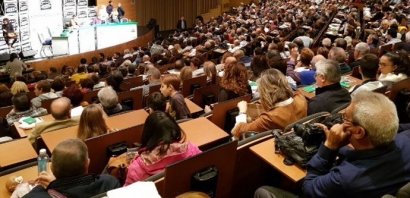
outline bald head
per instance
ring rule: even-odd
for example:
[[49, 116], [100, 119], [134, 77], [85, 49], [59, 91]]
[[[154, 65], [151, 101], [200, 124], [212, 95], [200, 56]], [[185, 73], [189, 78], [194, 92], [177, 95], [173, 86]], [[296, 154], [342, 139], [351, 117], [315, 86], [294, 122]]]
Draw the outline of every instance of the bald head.
[[315, 68], [315, 65], [318, 61], [326, 59], [323, 55], [319, 54], [315, 56], [314, 56], [311, 61], [311, 67], [314, 68]]
[[57, 120], [62, 120], [70, 118], [71, 104], [70, 99], [69, 99], [65, 97], [61, 97], [61, 98], [56, 99], [52, 102], [50, 107], [53, 118]]
[[52, 159], [51, 168], [54, 175], [57, 179], [79, 176], [87, 173], [88, 171], [89, 160], [88, 155], [88, 151], [87, 147], [84, 142], [78, 139], [66, 139], [57, 145], [52, 152]]
[[144, 55], [142, 59], [143, 62], [150, 61], [150, 57], [148, 55]]

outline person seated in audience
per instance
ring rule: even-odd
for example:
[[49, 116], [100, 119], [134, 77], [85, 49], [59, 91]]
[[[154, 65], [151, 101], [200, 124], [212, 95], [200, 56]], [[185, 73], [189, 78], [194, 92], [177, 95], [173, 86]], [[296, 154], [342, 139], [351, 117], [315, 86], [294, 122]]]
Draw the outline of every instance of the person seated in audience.
[[147, 77], [148, 84], [146, 85], [144, 85], [129, 89], [132, 90], [130, 91], [142, 88], [143, 90], [143, 96], [148, 95], [149, 93], [149, 88], [156, 85], [160, 85], [161, 84], [160, 80], [161, 76], [160, 70], [159, 69], [154, 67], [154, 68], [151, 69], [147, 71]]
[[193, 72], [191, 68], [192, 67], [188, 67], [186, 66], [182, 68], [180, 73], [179, 76], [181, 80], [181, 85], [182, 85], [184, 81], [189, 79], [193, 78]]
[[12, 95], [16, 95], [18, 93], [25, 92], [29, 92], [29, 91], [26, 84], [24, 82], [20, 81], [14, 81], [14, 83], [13, 83], [11, 88], [10, 91]]
[[121, 187], [118, 181], [115, 177], [106, 174], [96, 175], [87, 173], [90, 162], [87, 146], [80, 139], [67, 139], [57, 144], [57, 146], [53, 149], [50, 167], [50, 172], [42, 171], [36, 180], [40, 184], [35, 187], [27, 194], [23, 197], [27, 198], [50, 197], [50, 192], [61, 194], [59, 197], [90, 197]]
[[228, 51], [232, 53], [236, 52], [236, 51], [241, 49], [240, 42], [241, 41], [237, 39], [235, 40], [234, 41], [232, 46], [231, 44], [228, 50]]
[[351, 101], [350, 93], [340, 85], [341, 75], [339, 67], [337, 61], [325, 59], [320, 61], [315, 64], [316, 70], [315, 77], [316, 85], [315, 96], [308, 101], [308, 115], [320, 112], [331, 112], [338, 107]]
[[121, 92], [125, 91], [121, 89], [120, 86], [124, 80], [121, 72], [117, 70], [115, 71], [113, 71], [111, 75], [106, 78], [106, 82], [107, 86], [111, 86], [116, 92]]
[[396, 29], [392, 28], [389, 28], [387, 31], [386, 37], [386, 41], [389, 41], [385, 44], [391, 44], [399, 42], [401, 42], [401, 40], [397, 38], [397, 34], [398, 34]]
[[[325, 126], [321, 124], [316, 124], [323, 129], [326, 135], [326, 139], [312, 159], [307, 164], [307, 173], [302, 186], [303, 197], [381, 197], [387, 194], [395, 195], [400, 188], [410, 181], [410, 150], [409, 137], [401, 133], [397, 134], [398, 122], [399, 122], [395, 105], [388, 98], [381, 94], [370, 92], [361, 92], [354, 95], [352, 101], [342, 114], [342, 124], [336, 124], [329, 129]], [[280, 197], [299, 197], [290, 193], [277, 188], [264, 186], [258, 189], [255, 193], [255, 197], [263, 198]]]
[[13, 109], [6, 115], [6, 119], [10, 127], [11, 126], [12, 126], [14, 122], [20, 121], [19, 120], [23, 117], [39, 117], [47, 114], [47, 110], [41, 107], [36, 109], [31, 107], [31, 104], [29, 98], [25, 92], [22, 92], [15, 94], [12, 99]]
[[227, 51], [227, 52], [224, 53], [221, 58], [220, 63], [216, 65], [216, 68], [217, 72], [223, 71], [224, 70], [224, 66], [225, 62], [228, 57], [232, 57], [233, 54]]
[[220, 81], [220, 85], [221, 89], [218, 98], [218, 102], [221, 102], [233, 99], [242, 96], [249, 94], [253, 94], [250, 86], [248, 83], [248, 78], [247, 71], [245, 67], [242, 63], [238, 61], [234, 61], [225, 66], [224, 75]]
[[168, 70], [168, 73], [173, 74], [179, 75], [183, 67], [185, 66], [183, 60], [180, 59], [176, 61], [175, 64], [174, 69], [172, 70]]
[[55, 77], [59, 76], [59, 75], [56, 68], [54, 67], [50, 67], [49, 70], [50, 71], [48, 75], [48, 79], [50, 80], [54, 80]]
[[301, 39], [303, 41], [304, 47], [311, 47], [309, 46], [313, 43], [313, 39], [307, 36], [306, 35], [305, 30], [302, 28], [300, 28], [297, 32], [298, 37], [297, 38]]
[[349, 64], [350, 68], [352, 69], [357, 66], [359, 66], [361, 61], [360, 61], [362, 57], [370, 52], [370, 48], [368, 44], [364, 42], [360, 42], [355, 46], [354, 51], [353, 58], [354, 56], [354, 61]]
[[216, 78], [216, 69], [215, 64], [211, 61], [206, 61], [205, 63], [204, 61], [203, 67], [204, 73], [207, 77], [207, 82], [209, 82], [213, 80], [213, 78]]
[[311, 60], [310, 65], [310, 69], [308, 70], [303, 71], [299, 72], [299, 75], [301, 82], [300, 84], [303, 85], [309, 85], [314, 83], [315, 81], [315, 76], [316, 68], [315, 66], [317, 62], [321, 60], [325, 60], [326, 59], [324, 56], [320, 55], [315, 55]]
[[295, 66], [295, 67], [294, 71], [298, 72], [297, 74], [299, 77], [300, 80], [300, 72], [304, 71], [309, 70], [311, 61], [312, 60], [314, 56], [314, 52], [310, 49], [306, 47], [303, 47], [300, 53], [299, 61]]
[[130, 50], [129, 49], [125, 49], [124, 52], [123, 59], [131, 58], [133, 56]]
[[361, 75], [363, 80], [361, 84], [353, 86], [349, 91], [351, 95], [352, 96], [357, 93], [365, 91], [372, 91], [383, 86], [381, 82], [377, 80], [378, 67], [379, 63], [379, 59], [376, 55], [372, 54], [367, 54], [363, 56], [362, 56], [360, 60], [359, 67], [359, 72]]
[[[118, 69], [116, 70], [120, 71], [124, 79], [126, 79], [128, 75], [128, 70], [127, 66], [124, 65], [125, 61], [124, 62], [124, 63], [116, 68]], [[127, 61], [129, 61], [128, 59]]]
[[[270, 64], [270, 68], [276, 69], [280, 71], [284, 75], [286, 75], [287, 68], [287, 64], [285, 59], [284, 59], [280, 56], [275, 56], [275, 57], [269, 60]], [[289, 85], [292, 89], [293, 90], [297, 90], [297, 85], [295, 81], [289, 76], [285, 76]]]
[[190, 61], [190, 67], [192, 71], [194, 76], [197, 76], [197, 74], [203, 73], [203, 69], [200, 69], [200, 68], [203, 63], [203, 62], [200, 58], [196, 57], [193, 57]]
[[59, 97], [63, 96], [62, 95], [62, 93], [65, 87], [64, 79], [61, 77], [56, 77], [51, 83], [51, 88], [53, 92], [54, 93]]
[[407, 51], [408, 53], [410, 50], [410, 31], [406, 33], [405, 36], [405, 42], [400, 45], [398, 49]]
[[93, 80], [89, 78], [85, 78], [85, 79], [80, 80], [80, 87], [79, 87], [82, 93], [85, 94], [88, 92], [93, 91], [95, 85]]
[[321, 46], [323, 47], [319, 47], [316, 52], [316, 55], [321, 55], [327, 59], [328, 57], [329, 49], [325, 47]]
[[178, 91], [181, 84], [181, 80], [178, 75], [172, 74], [168, 74], [163, 77], [160, 90], [164, 97], [169, 97], [169, 104], [166, 111], [168, 113], [176, 120], [191, 118], [191, 115], [186, 103], [184, 97], [180, 91]]
[[410, 62], [408, 53], [404, 51], [399, 51], [398, 53], [396, 52], [389, 52], [383, 55], [379, 60], [379, 70], [381, 74], [379, 75], [378, 80], [382, 82], [393, 83], [406, 79], [410, 74], [410, 70], [409, 66]]
[[93, 90], [97, 90], [102, 88], [105, 87], [106, 83], [104, 81], [100, 81], [100, 77], [96, 74], [94, 74], [90, 76], [90, 78], [94, 83], [95, 85], [93, 86]]
[[239, 114], [236, 119], [237, 122], [235, 126], [232, 130], [232, 135], [236, 137], [240, 136], [242, 132], [249, 131], [262, 132], [273, 129], [279, 129], [283, 130], [289, 124], [306, 116], [307, 104], [306, 99], [301, 95], [297, 93], [293, 93], [284, 75], [278, 69], [269, 69], [263, 72], [262, 72], [258, 88], [260, 95], [260, 104], [265, 112], [253, 121], [248, 124], [246, 115], [248, 103], [245, 101], [238, 102]]
[[132, 64], [128, 66], [127, 71], [128, 71], [127, 76], [129, 78], [136, 77], [135, 73], [136, 69], [136, 65]]
[[233, 62], [236, 62], [237, 60], [236, 58], [232, 56], [228, 56], [224, 61], [222, 67], [222, 72], [221, 70], [218, 74], [218, 76], [223, 77], [225, 72], [225, 69], [228, 67], [226, 66]]
[[28, 136], [29, 141], [33, 144], [34, 144], [37, 137], [44, 133], [72, 126], [78, 125], [79, 121], [79, 117], [71, 117], [71, 104], [70, 99], [69, 99], [65, 97], [61, 97], [54, 100], [51, 104], [50, 108], [51, 114], [54, 119], [55, 120], [41, 122], [36, 124], [33, 130]]
[[102, 135], [107, 133], [111, 131], [107, 125], [105, 121], [106, 115], [101, 107], [97, 104], [92, 104], [85, 107], [81, 115], [79, 122], [79, 126], [77, 132], [77, 138], [78, 138], [84, 141], [84, 140]]
[[298, 60], [299, 54], [299, 49], [297, 44], [293, 43], [289, 43], [288, 46], [290, 54], [290, 59], [287, 63], [287, 70], [286, 75], [292, 77], [292, 79], [298, 83], [300, 83], [300, 78], [297, 71], [294, 70]]
[[31, 100], [31, 102], [34, 108], [38, 108], [41, 107], [41, 101], [44, 100], [53, 99], [58, 97], [58, 95], [54, 93], [50, 92], [51, 88], [51, 83], [46, 80], [40, 80], [40, 81], [36, 83], [34, 90], [36, 97]]
[[174, 119], [167, 113], [160, 111], [155, 111], [148, 116], [145, 122], [142, 134], [141, 145], [137, 154], [128, 167], [127, 177], [124, 185], [126, 186], [138, 181], [140, 181], [165, 169], [166, 166], [173, 163], [197, 154], [202, 152], [199, 148], [191, 142], [185, 141], [186, 136]]
[[71, 117], [73, 117], [80, 116], [84, 108], [85, 107], [82, 107], [87, 105], [85, 104], [82, 105], [84, 97], [84, 95], [81, 91], [81, 90], [73, 86], [72, 86], [63, 90], [62, 97], [66, 97], [66, 98], [70, 99], [71, 105], [72, 105], [71, 110]]
[[250, 68], [252, 70], [248, 71], [248, 77], [250, 81], [254, 81], [255, 82], [260, 78], [260, 74], [264, 71], [270, 68], [268, 60], [264, 55], [253, 56]]
[[161, 44], [161, 40], [156, 40], [153, 44], [150, 49], [150, 52], [151, 56], [152, 56], [156, 54], [162, 54], [162, 53], [164, 49], [164, 48]]
[[237, 60], [241, 62], [247, 67], [249, 67], [251, 63], [252, 60], [253, 59], [247, 56], [246, 57], [243, 49], [241, 49], [236, 51], [233, 54], [233, 55], [236, 59]]
[[377, 49], [379, 43], [379, 39], [377, 35], [375, 34], [371, 34], [367, 37], [366, 42], [369, 46], [370, 50], [377, 48], [375, 49]]
[[13, 96], [13, 95], [10, 91], [8, 87], [4, 84], [0, 83], [0, 107], [2, 107], [11, 106], [12, 104], [11, 100]]
[[148, 110], [150, 114], [156, 111], [161, 111], [165, 112], [166, 110], [166, 98], [159, 92], [155, 92], [151, 94], [150, 94], [147, 99], [147, 104]]
[[76, 73], [71, 76], [71, 80], [75, 81], [76, 84], [79, 84], [80, 80], [83, 79], [87, 78], [88, 75], [85, 70], [85, 68], [87, 67], [83, 66], [80, 65], [77, 69], [77, 73]]
[[332, 43], [330, 39], [328, 38], [324, 38], [322, 41], [322, 46], [328, 48], [326, 49], [330, 50], [332, 46]]
[[109, 116], [123, 112], [131, 110], [128, 106], [120, 104], [118, 101], [118, 96], [114, 89], [110, 86], [100, 89], [97, 95], [100, 102], [102, 106], [105, 113]]
[[328, 59], [333, 60], [337, 62], [338, 62], [339, 68], [340, 68], [341, 74], [345, 74], [351, 72], [351, 70], [350, 66], [345, 63], [346, 61], [346, 53], [344, 49], [340, 47], [332, 47], [328, 55]]

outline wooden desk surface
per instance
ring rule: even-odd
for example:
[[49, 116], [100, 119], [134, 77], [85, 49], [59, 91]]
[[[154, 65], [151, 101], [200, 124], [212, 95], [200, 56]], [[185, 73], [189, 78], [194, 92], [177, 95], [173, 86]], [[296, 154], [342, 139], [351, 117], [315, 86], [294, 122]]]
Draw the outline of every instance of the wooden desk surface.
[[[14, 122], [14, 127], [16, 127], [16, 129], [21, 138], [27, 137], [32, 131], [34, 129], [23, 129], [19, 127], [20, 123], [18, 122]], [[44, 121], [50, 121], [54, 120], [54, 119], [51, 114], [49, 114], [39, 117]]]
[[185, 101], [189, 110], [191, 114], [195, 114], [199, 112], [203, 111], [203, 109], [191, 101], [190, 99], [186, 98], [185, 97]]
[[[344, 78], [348, 78], [353, 81], [348, 83], [350, 86], [349, 88], [345, 88], [349, 90], [352, 87], [358, 84], [361, 84], [362, 82], [362, 80], [349, 75], [343, 75], [342, 79]], [[313, 98], [315, 96], [315, 92], [311, 92], [309, 93], [303, 90], [303, 87], [299, 87], [298, 90], [298, 92], [302, 94], [304, 96], [309, 99]]]
[[37, 179], [38, 173], [37, 173], [38, 171], [37, 166], [33, 166], [16, 172], [5, 175], [0, 177], [0, 197], [5, 198], [9, 197], [11, 196], [11, 192], [10, 194], [5, 187], [6, 181], [12, 176], [22, 176], [25, 182], [28, 181]]
[[291, 181], [296, 182], [304, 178], [306, 174], [305, 170], [295, 165], [289, 166], [288, 166], [283, 163], [284, 157], [280, 154], [276, 154], [274, 151], [274, 139], [270, 139], [263, 142], [253, 146], [249, 149], [253, 152], [276, 169], [291, 180]]
[[[141, 109], [141, 110], [132, 111], [107, 118], [106, 123], [111, 129], [116, 129], [120, 130], [126, 128], [137, 125], [144, 124], [148, 114], [145, 110]], [[41, 134], [43, 140], [50, 152], [56, 147], [58, 143], [65, 139], [72, 138], [76, 138], [78, 126], [74, 126], [47, 133]]]
[[[0, 167], [5, 167], [18, 163], [23, 162], [37, 158], [37, 154], [28, 139], [19, 139], [17, 140], [13, 140], [13, 141], [0, 144], [0, 151], [2, 151], [2, 157], [0, 157]], [[13, 152], [9, 154], [5, 153], [8, 152]]]
[[186, 135], [186, 140], [188, 140], [193, 143], [199, 147], [219, 140], [223, 138], [227, 138], [228, 134], [210, 121], [206, 118], [205, 117], [201, 117], [185, 122], [179, 124], [179, 125]]

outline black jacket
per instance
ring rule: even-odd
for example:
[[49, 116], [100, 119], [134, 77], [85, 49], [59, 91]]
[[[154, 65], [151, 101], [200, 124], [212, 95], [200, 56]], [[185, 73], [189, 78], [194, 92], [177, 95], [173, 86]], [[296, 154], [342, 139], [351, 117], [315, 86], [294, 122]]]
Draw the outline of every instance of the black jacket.
[[[180, 30], [181, 28], [182, 30], [182, 20], [180, 20], [182, 19], [178, 20], [176, 28]], [[188, 27], [186, 20], [183, 20], [183, 21], [185, 25], [184, 29], [187, 29], [187, 25]]]
[[342, 105], [350, 102], [351, 101], [351, 97], [347, 89], [342, 88], [340, 84], [338, 83], [334, 83], [334, 84], [326, 86], [320, 88], [316, 88], [316, 95], [312, 99], [308, 101], [308, 115], [309, 115], [320, 112], [327, 111], [325, 112], [330, 112]]
[[121, 187], [117, 179], [110, 175], [105, 175], [95, 176], [90, 174], [74, 177], [61, 179], [57, 179], [50, 183], [46, 190], [42, 186], [38, 185], [22, 198], [51, 198], [47, 190], [53, 190], [67, 197], [72, 198], [79, 198], [90, 197]]

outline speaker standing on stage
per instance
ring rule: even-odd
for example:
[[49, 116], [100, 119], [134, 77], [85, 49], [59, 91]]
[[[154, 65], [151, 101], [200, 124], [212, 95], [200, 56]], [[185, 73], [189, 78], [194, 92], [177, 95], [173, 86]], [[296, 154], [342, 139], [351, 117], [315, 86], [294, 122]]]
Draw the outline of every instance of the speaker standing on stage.
[[[3, 36], [6, 42], [6, 43], [9, 47], [9, 48], [13, 47], [14, 44], [17, 40], [17, 35], [14, 31], [13, 25], [10, 22], [8, 18], [4, 18], [3, 21], [2, 29], [3, 33]], [[13, 41], [10, 45], [9, 40], [12, 39], [13, 39]]]
[[120, 23], [122, 21], [120, 20], [124, 17], [125, 13], [125, 12], [122, 7], [121, 3], [118, 3], [118, 9], [117, 7], [118, 15], [118, 19]]
[[17, 54], [16, 53], [12, 53], [11, 52], [10, 57], [9, 61], [6, 63], [5, 70], [7, 72], [9, 72], [10, 76], [10, 80], [12, 81], [14, 80], [14, 76], [17, 75], [21, 76], [23, 71], [27, 69], [27, 66], [20, 60], [19, 59]]
[[177, 25], [177, 29], [180, 30], [185, 30], [187, 28], [187, 24], [185, 18], [184, 20], [184, 16], [180, 16], [182, 17], [178, 20]]

